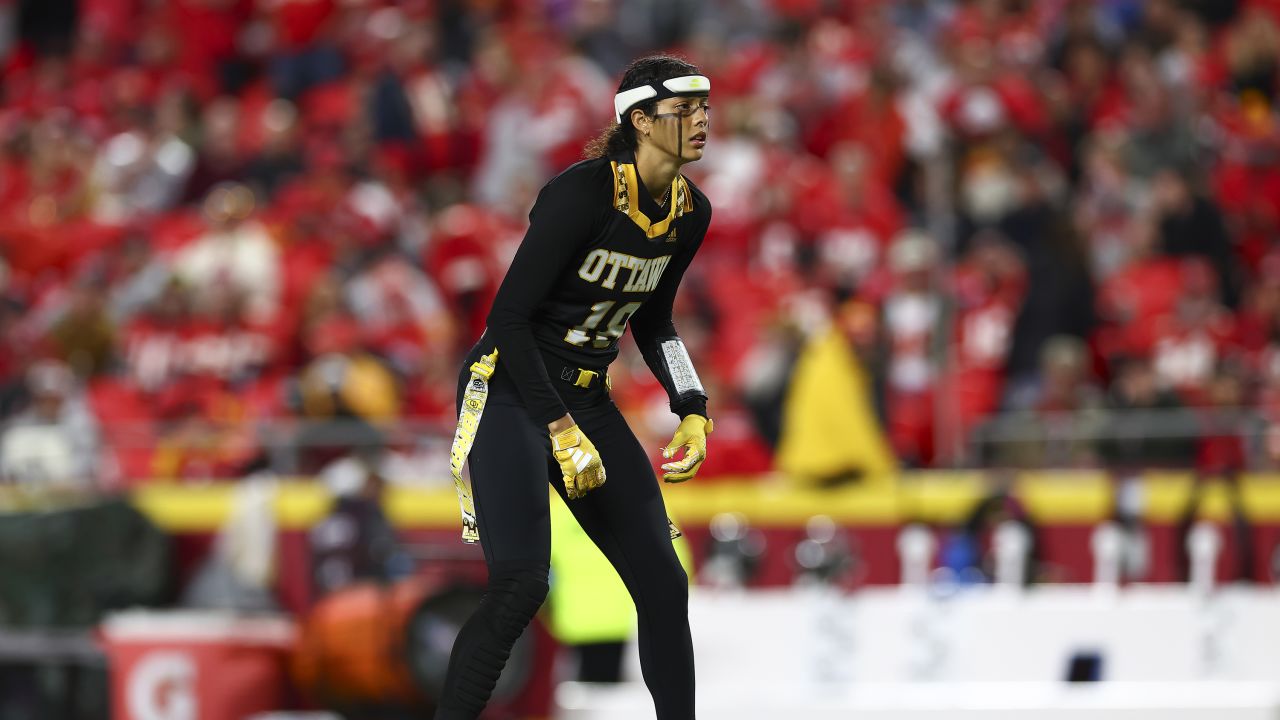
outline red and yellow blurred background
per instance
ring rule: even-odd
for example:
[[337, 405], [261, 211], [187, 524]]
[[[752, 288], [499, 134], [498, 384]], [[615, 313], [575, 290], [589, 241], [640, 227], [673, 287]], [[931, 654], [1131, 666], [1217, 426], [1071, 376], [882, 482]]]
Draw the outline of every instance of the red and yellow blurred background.
[[[1035, 582], [1089, 582], [1093, 572], [1088, 536], [1099, 522], [1151, 529], [1149, 554], [1128, 579], [1167, 582], [1186, 580], [1185, 533], [1200, 518], [1227, 529], [1219, 577], [1270, 584], [1280, 569], [1280, 231], [1280, 4], [1269, 0], [625, 0], [0, 0], [0, 519], [19, 523], [104, 498], [121, 498], [171, 543], [162, 585], [134, 598], [172, 605], [209, 559], [248, 479], [274, 488], [258, 509], [280, 532], [260, 573], [279, 608], [303, 615], [317, 597], [312, 537], [341, 497], [373, 497], [403, 543], [448, 547], [457, 529], [447, 462], [459, 361], [478, 336], [539, 188], [611, 120], [611, 97], [625, 63], [653, 50], [682, 53], [713, 80], [711, 137], [704, 160], [684, 168], [715, 205], [714, 222], [678, 298], [676, 321], [709, 392], [717, 430], [696, 483], [666, 492], [698, 565], [715, 550], [714, 518], [730, 512], [767, 541], [748, 584], [786, 586], [799, 572], [792, 552], [813, 516], [829, 516], [853, 541], [859, 569], [842, 580], [850, 587], [899, 582], [896, 531], [912, 522], [986, 543], [984, 524], [1011, 517], [1037, 529]], [[628, 340], [612, 372], [612, 393], [655, 462], [675, 423], [663, 393]], [[963, 563], [940, 550], [937, 565]]]

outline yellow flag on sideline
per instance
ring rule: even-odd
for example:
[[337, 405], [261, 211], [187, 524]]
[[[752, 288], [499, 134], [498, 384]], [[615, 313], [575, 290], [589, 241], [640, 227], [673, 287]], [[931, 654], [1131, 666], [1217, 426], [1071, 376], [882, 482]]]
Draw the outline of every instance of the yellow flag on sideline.
[[776, 457], [776, 466], [795, 483], [811, 484], [848, 475], [855, 475], [872, 481], [892, 479], [896, 472], [896, 461], [876, 414], [871, 394], [870, 379], [838, 327], [834, 325], [813, 335], [802, 349], [784, 401], [782, 432]]

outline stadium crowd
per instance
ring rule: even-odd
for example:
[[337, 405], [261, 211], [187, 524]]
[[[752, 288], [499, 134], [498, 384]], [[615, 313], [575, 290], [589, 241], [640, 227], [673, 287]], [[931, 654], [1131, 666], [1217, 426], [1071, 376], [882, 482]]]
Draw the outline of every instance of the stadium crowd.
[[[1273, 0], [716, 0], [709, 2], [577, 0], [0, 0], [0, 413], [7, 422], [0, 458], [4, 478], [127, 485], [148, 480], [239, 477], [260, 467], [311, 473], [327, 463], [334, 435], [388, 444], [408, 458], [436, 439], [423, 468], [443, 479], [459, 359], [477, 336], [538, 189], [608, 123], [619, 69], [639, 52], [668, 48], [695, 61], [713, 81], [713, 134], [705, 160], [686, 169], [713, 201], [716, 217], [679, 301], [678, 323], [710, 393], [718, 432], [703, 476], [783, 471], [824, 483], [899, 467], [950, 467], [976, 463], [1060, 467], [1177, 465], [1226, 472], [1280, 461], [1280, 168], [1280, 3]], [[615, 366], [614, 395], [655, 455], [675, 422], [633, 346]]]

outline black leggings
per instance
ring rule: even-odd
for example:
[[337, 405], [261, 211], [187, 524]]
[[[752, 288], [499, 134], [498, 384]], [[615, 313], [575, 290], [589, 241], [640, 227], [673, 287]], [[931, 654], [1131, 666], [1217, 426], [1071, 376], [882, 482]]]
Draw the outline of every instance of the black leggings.
[[[547, 482], [565, 499], [563, 479], [551, 452], [548, 430], [531, 421], [500, 358], [490, 385], [490, 393], [469, 459], [480, 537], [489, 571], [487, 594], [456, 639], [435, 720], [473, 720], [482, 711], [515, 642], [546, 597], [551, 542]], [[617, 570], [634, 601], [638, 612], [638, 644], [643, 677], [654, 700], [657, 720], [694, 720], [694, 663], [688, 616], [688, 580], [672, 546], [664, 502], [649, 460], [601, 382], [585, 390], [557, 380], [552, 379], [576, 423], [599, 450], [607, 475], [606, 483], [577, 500], [565, 501], [581, 526]], [[479, 354], [474, 351], [464, 366], [458, 394], [469, 376], [469, 364]]]

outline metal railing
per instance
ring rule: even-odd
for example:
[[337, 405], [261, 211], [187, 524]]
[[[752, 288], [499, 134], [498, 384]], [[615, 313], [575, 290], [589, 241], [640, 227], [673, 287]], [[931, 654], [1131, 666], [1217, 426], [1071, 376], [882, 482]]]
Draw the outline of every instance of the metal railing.
[[[203, 477], [183, 476], [190, 480], [239, 478], [262, 470], [286, 476], [313, 475], [334, 460], [351, 456], [404, 477], [412, 474], [419, 482], [442, 482], [449, 477], [448, 455], [454, 429], [451, 423], [415, 417], [378, 425], [355, 419], [307, 420], [282, 418], [241, 423], [207, 423], [192, 427], [137, 423], [107, 423], [101, 429], [97, 458], [88, 464], [106, 485], [133, 484], [151, 478], [168, 479], [155, 459], [165, 453], [176, 467], [186, 457], [223, 459], [205, 465], [221, 469]], [[1023, 469], [1077, 468], [1194, 467], [1206, 442], [1227, 449], [1227, 457], [1218, 461], [1238, 466], [1217, 469], [1249, 470], [1276, 466], [1274, 430], [1255, 408], [1186, 408], [1171, 410], [1129, 410], [1095, 409], [1072, 412], [1007, 412], [991, 416], [968, 433], [960, 466]], [[0, 477], [0, 484], [22, 482], [23, 477]], [[37, 460], [31, 479], [51, 480], [41, 476]]]
[[1240, 407], [1186, 408], [1170, 409], [1092, 409], [1067, 412], [1018, 411], [995, 414], [974, 429], [969, 439], [970, 457], [975, 465], [1006, 465], [1040, 467], [1111, 466], [1116, 465], [1193, 466], [1205, 443], [1215, 443], [1220, 448], [1234, 445], [1237, 449], [1225, 451], [1231, 456], [1217, 456], [1212, 461], [1226, 466], [1217, 469], [1244, 470], [1266, 465], [1271, 460], [1265, 442], [1269, 424], [1256, 408]]

